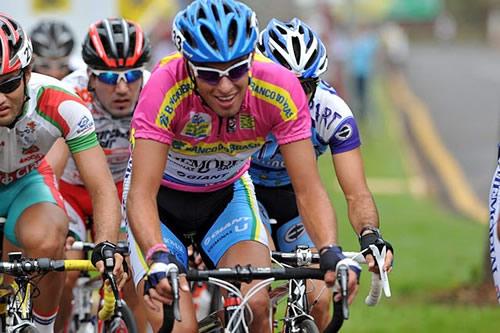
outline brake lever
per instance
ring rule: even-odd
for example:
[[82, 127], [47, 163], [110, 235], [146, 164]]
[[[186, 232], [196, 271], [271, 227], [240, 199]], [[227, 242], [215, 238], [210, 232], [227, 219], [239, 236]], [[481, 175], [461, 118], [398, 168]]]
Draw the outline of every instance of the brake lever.
[[342, 309], [343, 317], [346, 321], [349, 317], [349, 313], [348, 294], [348, 278], [349, 274], [348, 269], [349, 269], [347, 265], [343, 264], [342, 264], [337, 267], [337, 280], [340, 286], [340, 292], [342, 296]]
[[173, 313], [175, 320], [179, 322], [182, 321], [180, 310], [179, 301], [179, 285], [178, 268], [174, 265], [172, 265], [168, 272], [168, 277], [170, 285], [171, 285], [173, 297]]
[[381, 251], [380, 252], [378, 248], [376, 245], [372, 244], [369, 247], [371, 251], [379, 270], [380, 278], [382, 282], [384, 293], [386, 297], [390, 298], [391, 296], [391, 292], [387, 273], [384, 269], [384, 265], [386, 256], [387, 254], [387, 250], [386, 246], [383, 247]]

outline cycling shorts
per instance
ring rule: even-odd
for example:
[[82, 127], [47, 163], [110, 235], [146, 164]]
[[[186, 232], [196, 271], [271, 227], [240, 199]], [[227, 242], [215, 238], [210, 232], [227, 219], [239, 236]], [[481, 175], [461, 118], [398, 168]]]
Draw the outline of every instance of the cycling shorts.
[[52, 169], [46, 161], [42, 160], [40, 166], [26, 175], [13, 182], [6, 185], [0, 185], [0, 216], [6, 217], [6, 223], [4, 227], [4, 235], [10, 242], [17, 246], [21, 246], [18, 241], [15, 234], [15, 227], [19, 218], [26, 209], [35, 204], [46, 202], [53, 203], [60, 207], [64, 210], [63, 199], [58, 189], [55, 177]]
[[[255, 185], [255, 190], [261, 214], [261, 218], [264, 224], [272, 236], [275, 245], [279, 251], [288, 252], [295, 251], [298, 245], [304, 245], [313, 248], [314, 244], [307, 233], [298, 212], [295, 195], [292, 184], [278, 187], [268, 187]], [[276, 223], [270, 223], [270, 219], [276, 220]]]
[[[91, 224], [93, 213], [92, 201], [89, 193], [84, 186], [71, 184], [61, 180], [59, 182], [59, 188], [64, 200], [64, 204], [70, 220], [69, 229], [69, 235], [80, 241], [86, 241], [87, 239], [88, 230], [91, 230]], [[121, 198], [123, 189], [123, 181], [115, 183], [117, 189], [119, 198]], [[124, 224], [122, 224], [121, 229], [122, 233], [126, 231]]]
[[[268, 246], [267, 234], [261, 221], [252, 183], [247, 172], [242, 177], [230, 186], [211, 192], [184, 192], [161, 186], [158, 194], [157, 200], [163, 240], [169, 249], [186, 268], [188, 263], [187, 246], [193, 244], [200, 253], [206, 265], [210, 268], [216, 267], [225, 252], [231, 247], [241, 241], [255, 241]], [[145, 275], [148, 269], [144, 257], [134, 239], [129, 226], [128, 234], [131, 253], [130, 257], [134, 274], [134, 281], [136, 285]]]

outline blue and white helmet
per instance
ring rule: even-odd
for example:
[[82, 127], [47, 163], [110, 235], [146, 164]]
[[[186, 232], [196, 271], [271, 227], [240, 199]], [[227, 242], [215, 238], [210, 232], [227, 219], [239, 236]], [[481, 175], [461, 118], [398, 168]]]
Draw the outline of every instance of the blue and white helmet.
[[317, 35], [311, 28], [298, 18], [294, 18], [289, 22], [282, 22], [276, 19], [272, 19], [268, 24], [266, 28], [261, 32], [257, 47], [260, 52], [272, 60], [286, 67], [293, 72], [300, 78], [304, 79], [311, 78], [317, 78], [327, 70], [328, 62], [326, 48]]
[[255, 50], [258, 34], [258, 26], [255, 12], [239, 1], [227, 0], [195, 0], [188, 7], [177, 14], [173, 23], [173, 40], [178, 50], [189, 60], [193, 62], [214, 62], [218, 63], [229, 62], [249, 54]]

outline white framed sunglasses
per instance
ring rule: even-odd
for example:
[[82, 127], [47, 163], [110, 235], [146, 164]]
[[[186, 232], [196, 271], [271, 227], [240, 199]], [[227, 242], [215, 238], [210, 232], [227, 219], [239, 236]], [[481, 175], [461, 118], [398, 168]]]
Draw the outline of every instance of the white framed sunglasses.
[[143, 77], [143, 72], [144, 68], [136, 68], [128, 70], [122, 71], [102, 70], [90, 69], [91, 73], [96, 76], [98, 80], [106, 84], [112, 85], [116, 85], [122, 78], [125, 83], [132, 83], [138, 80]]
[[239, 62], [234, 64], [228, 68], [224, 70], [220, 70], [215, 68], [209, 67], [198, 66], [188, 61], [190, 67], [193, 71], [195, 76], [212, 85], [216, 85], [222, 77], [226, 76], [232, 81], [238, 80], [248, 73], [252, 57], [252, 53], [251, 52], [247, 58]]

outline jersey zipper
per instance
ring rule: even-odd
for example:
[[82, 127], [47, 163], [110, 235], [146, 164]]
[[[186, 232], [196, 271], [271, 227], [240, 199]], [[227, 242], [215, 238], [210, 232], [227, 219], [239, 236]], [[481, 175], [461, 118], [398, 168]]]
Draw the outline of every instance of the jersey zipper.
[[221, 137], [221, 133], [224, 120], [224, 118], [219, 115], [217, 115], [218, 117], [219, 122], [218, 125], [217, 137], [219, 138]]

